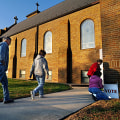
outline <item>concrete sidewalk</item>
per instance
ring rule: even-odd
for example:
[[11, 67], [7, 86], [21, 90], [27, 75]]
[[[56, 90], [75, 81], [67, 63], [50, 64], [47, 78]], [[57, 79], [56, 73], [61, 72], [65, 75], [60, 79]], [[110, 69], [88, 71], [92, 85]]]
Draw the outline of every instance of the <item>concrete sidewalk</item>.
[[15, 100], [15, 102], [10, 104], [6, 104], [0, 103], [0, 120], [59, 120], [72, 113], [94, 102], [94, 101], [88, 91], [88, 88], [86, 87], [75, 87], [71, 90], [56, 93], [48, 94], [45, 95], [45, 98], [40, 98], [37, 96], [36, 95], [35, 100], [31, 100], [31, 97], [19, 99]]

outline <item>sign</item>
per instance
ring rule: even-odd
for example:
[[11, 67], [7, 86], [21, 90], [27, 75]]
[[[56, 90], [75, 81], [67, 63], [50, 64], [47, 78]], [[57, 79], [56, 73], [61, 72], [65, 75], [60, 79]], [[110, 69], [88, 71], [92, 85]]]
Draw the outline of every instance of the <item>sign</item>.
[[112, 98], [115, 98], [119, 99], [119, 93], [118, 88], [118, 84], [104, 84], [104, 92], [109, 96]]

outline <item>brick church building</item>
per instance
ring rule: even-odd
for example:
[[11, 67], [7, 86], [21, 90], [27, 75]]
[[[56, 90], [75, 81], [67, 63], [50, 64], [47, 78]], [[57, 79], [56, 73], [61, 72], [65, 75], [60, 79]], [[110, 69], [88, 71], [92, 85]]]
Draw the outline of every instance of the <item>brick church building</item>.
[[42, 12], [36, 11], [28, 15], [27, 14], [27, 19], [13, 26], [8, 30], [0, 36], [1, 37], [6, 36], [10, 36], [12, 40], [10, 45], [9, 58], [8, 77], [11, 78], [29, 79], [29, 75], [32, 64], [34, 59], [40, 50], [42, 49], [46, 50], [46, 58], [48, 62], [49, 68], [49, 75], [50, 73], [49, 79], [45, 80], [48, 82], [71, 83], [76, 84], [88, 84], [88, 79], [86, 74], [88, 70], [92, 63], [96, 62], [96, 60], [100, 58], [103, 59], [104, 63], [103, 65], [104, 69], [105, 79], [104, 77], [106, 83], [116, 82], [120, 81], [120, 0], [64, 0], [64, 1]]

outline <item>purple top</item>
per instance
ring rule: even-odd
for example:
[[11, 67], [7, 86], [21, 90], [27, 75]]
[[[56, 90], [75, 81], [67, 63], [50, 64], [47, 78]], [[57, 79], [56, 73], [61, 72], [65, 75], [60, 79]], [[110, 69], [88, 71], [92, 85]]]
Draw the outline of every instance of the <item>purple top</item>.
[[95, 87], [98, 88], [103, 88], [102, 81], [102, 79], [99, 79], [101, 78], [96, 75], [94, 75], [90, 77], [89, 82], [89, 88]]

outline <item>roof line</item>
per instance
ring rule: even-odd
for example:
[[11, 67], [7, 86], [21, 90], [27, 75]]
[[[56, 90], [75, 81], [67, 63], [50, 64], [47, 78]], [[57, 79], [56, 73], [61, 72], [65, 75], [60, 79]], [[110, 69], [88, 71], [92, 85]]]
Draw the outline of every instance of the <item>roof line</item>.
[[100, 1], [99, 0], [97, 1], [92, 3], [88, 5], [82, 7], [69, 12], [56, 17], [49, 20], [43, 21], [45, 22], [39, 23], [37, 24], [27, 28], [18, 32], [12, 34], [9, 36], [12, 36], [16, 34], [18, 34], [22, 32], [30, 29], [38, 26], [46, 23], [51, 21], [62, 17], [70, 14], [78, 11], [92, 6], [100, 3]]

